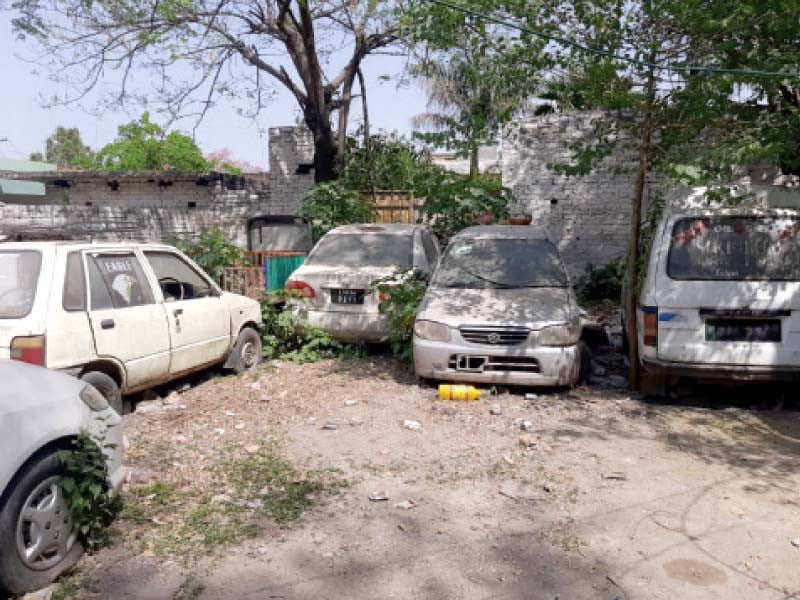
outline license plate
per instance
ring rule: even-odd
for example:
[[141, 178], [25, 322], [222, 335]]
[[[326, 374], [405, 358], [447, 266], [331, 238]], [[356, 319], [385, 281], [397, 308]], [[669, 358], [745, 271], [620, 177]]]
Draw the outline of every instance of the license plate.
[[718, 319], [716, 320], [707, 320], [705, 326], [705, 341], [716, 342], [781, 342], [781, 322], [776, 320]]
[[363, 304], [365, 291], [361, 289], [331, 289], [331, 302], [337, 304], [346, 304], [350, 305]]

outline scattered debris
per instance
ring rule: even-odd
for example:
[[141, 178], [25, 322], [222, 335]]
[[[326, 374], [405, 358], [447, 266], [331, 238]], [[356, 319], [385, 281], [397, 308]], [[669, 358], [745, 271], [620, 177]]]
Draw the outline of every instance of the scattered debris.
[[534, 427], [534, 425], [532, 421], [528, 420], [523, 420], [520, 424], [520, 428], [524, 431], [532, 431]]
[[620, 471], [613, 471], [605, 474], [601, 474], [602, 479], [615, 480], [627, 480], [626, 474]]
[[225, 414], [226, 416], [231, 417], [235, 417], [236, 415], [236, 413], [232, 411], [226, 411]]
[[55, 588], [53, 584], [47, 587], [34, 592], [29, 593], [21, 597], [19, 600], [50, 600], [53, 596]]
[[210, 500], [211, 504], [228, 504], [234, 502], [231, 496], [227, 494], [218, 494], [213, 496]]
[[541, 496], [532, 489], [531, 487], [520, 482], [512, 481], [507, 481], [501, 485], [498, 493], [513, 500], [520, 500], [525, 501], [536, 500], [540, 500]]
[[257, 453], [260, 449], [260, 446], [256, 444], [253, 444], [245, 446], [245, 451], [249, 454], [253, 454]]
[[502, 407], [498, 404], [492, 404], [489, 410], [490, 414], [498, 416], [502, 414]]
[[510, 465], [514, 465], [516, 463], [515, 462], [511, 456], [507, 454], [502, 457], [505, 462]]
[[535, 400], [538, 399], [538, 395], [534, 393], [526, 393], [525, 395], [525, 399], [529, 401]]
[[241, 430], [245, 429], [246, 425], [244, 422], [240, 421], [235, 424], [235, 429], [237, 430]]
[[321, 429], [326, 430], [337, 430], [338, 428], [338, 424], [334, 422], [330, 421], [324, 423]]
[[800, 538], [795, 538], [790, 541], [791, 545], [797, 548], [800, 548]]
[[359, 418], [351, 418], [349, 421], [350, 426], [354, 426], [353, 427], [362, 425], [366, 422], [363, 419]]
[[389, 501], [389, 496], [387, 492], [383, 490], [370, 493], [368, 497], [370, 501], [376, 502], [383, 501]]
[[531, 435], [521, 435], [519, 438], [519, 444], [526, 448], [531, 448], [535, 447], [538, 443], [538, 437]]
[[163, 402], [159, 399], [156, 400], [144, 401], [139, 402], [136, 406], [135, 411], [136, 414], [151, 414], [163, 411], [164, 407]]
[[177, 391], [178, 393], [182, 393], [186, 392], [190, 390], [192, 386], [188, 383], [185, 383], [178, 387]]
[[418, 431], [422, 429], [422, 425], [419, 421], [413, 420], [403, 420], [403, 426], [407, 429], [414, 431]]
[[358, 402], [355, 400], [345, 400], [344, 402], [344, 406], [353, 406], [357, 404]]
[[405, 510], [409, 510], [419, 505], [411, 499], [406, 500], [395, 504], [395, 508]]
[[223, 428], [216, 428], [213, 430], [215, 434], [219, 435], [223, 435], [225, 433], [225, 429]]

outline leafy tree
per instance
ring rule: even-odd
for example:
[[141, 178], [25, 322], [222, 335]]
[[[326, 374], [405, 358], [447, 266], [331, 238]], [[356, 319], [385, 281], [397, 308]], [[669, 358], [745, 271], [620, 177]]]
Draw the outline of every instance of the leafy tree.
[[166, 134], [160, 126], [150, 121], [149, 113], [145, 112], [138, 121], [119, 126], [116, 140], [99, 150], [93, 160], [93, 167], [108, 170], [136, 171], [141, 170], [171, 170], [195, 172], [208, 170], [209, 164], [203, 157], [202, 153], [193, 140], [188, 136], [176, 131]]
[[[13, 23], [18, 33], [36, 38], [49, 58], [53, 74], [71, 93], [62, 102], [78, 101], [101, 85], [106, 74], [116, 71], [120, 83], [116, 92], [107, 100], [115, 104], [134, 102], [160, 106], [173, 115], [196, 115], [199, 122], [220, 97], [244, 103], [240, 106], [247, 115], [257, 115], [270, 96], [269, 83], [277, 84], [293, 96], [313, 137], [315, 149], [314, 165], [316, 181], [328, 181], [336, 175], [339, 158], [343, 155], [354, 81], [359, 76], [362, 63], [366, 56], [397, 41], [398, 35], [393, 12], [394, 3], [371, 0], [314, 0], [96, 0], [89, 2], [85, 0], [19, 0], [13, 4], [18, 14]], [[136, 87], [139, 81], [147, 82], [143, 88]]]
[[80, 167], [87, 166], [91, 161], [93, 154], [91, 149], [83, 144], [79, 130], [75, 128], [67, 128], [59, 126], [53, 134], [47, 138], [45, 154], [39, 153], [31, 153], [30, 160], [45, 161], [68, 167]]
[[372, 205], [358, 190], [349, 188], [339, 180], [317, 184], [304, 195], [301, 214], [311, 220], [313, 239], [317, 240], [330, 230], [340, 225], [370, 222], [372, 218]]

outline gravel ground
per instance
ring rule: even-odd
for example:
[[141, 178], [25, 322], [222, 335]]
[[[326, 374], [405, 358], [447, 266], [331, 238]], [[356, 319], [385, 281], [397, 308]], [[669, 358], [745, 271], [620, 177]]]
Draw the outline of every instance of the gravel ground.
[[130, 474], [125, 511], [117, 526], [117, 544], [87, 559], [62, 587], [61, 596], [126, 599], [319, 598], [800, 598], [800, 502], [796, 464], [800, 453], [800, 417], [797, 412], [752, 410], [767, 394], [760, 388], [741, 389], [734, 404], [730, 391], [688, 398], [680, 405], [653, 404], [627, 393], [620, 373], [621, 357], [607, 352], [599, 356], [601, 378], [581, 390], [537, 392], [534, 399], [506, 391], [471, 402], [439, 402], [434, 387], [420, 386], [402, 365], [386, 357], [309, 364], [271, 363], [246, 376], [211, 379], [167, 399], [143, 404], [125, 419]]

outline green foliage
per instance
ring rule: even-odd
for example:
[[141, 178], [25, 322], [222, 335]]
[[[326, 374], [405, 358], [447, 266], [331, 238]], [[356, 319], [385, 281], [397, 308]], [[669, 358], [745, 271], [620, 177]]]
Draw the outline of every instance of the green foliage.
[[75, 527], [85, 548], [91, 552], [108, 542], [107, 528], [113, 521], [121, 509], [121, 500], [108, 489], [108, 473], [104, 451], [114, 449], [116, 445], [105, 443], [104, 436], [96, 441], [84, 431], [73, 442], [73, 448], [68, 451], [59, 451], [58, 457], [63, 469], [63, 475], [59, 483], [66, 502], [70, 509]]
[[272, 295], [270, 299], [262, 303], [262, 315], [263, 321], [262, 338], [264, 357], [270, 359], [283, 359], [298, 362], [314, 362], [322, 359], [335, 357], [352, 358], [363, 356], [364, 352], [363, 346], [343, 343], [334, 339], [325, 332], [308, 324], [306, 320], [308, 300], [303, 298], [295, 291], [281, 290]]
[[315, 185], [304, 195], [301, 214], [311, 220], [313, 239], [317, 240], [330, 230], [339, 225], [372, 222], [372, 207], [370, 202], [362, 196], [361, 192], [356, 189], [349, 188], [343, 181], [333, 181]]
[[200, 237], [194, 241], [176, 240], [175, 245], [192, 259], [207, 273], [216, 281], [220, 282], [225, 267], [232, 266], [244, 265], [246, 261], [242, 249], [230, 242], [222, 231], [217, 228], [210, 228], [201, 232]]
[[349, 189], [364, 191], [378, 190], [411, 191], [416, 181], [421, 178], [434, 167], [428, 152], [418, 149], [406, 139], [397, 134], [380, 133], [371, 135], [367, 142], [360, 138], [352, 137], [348, 138], [345, 166], [339, 179], [340, 183]]
[[201, 172], [209, 169], [209, 164], [203, 156], [201, 151], [192, 138], [175, 130], [167, 134], [160, 126], [150, 121], [149, 113], [145, 112], [138, 121], [119, 126], [116, 140], [102, 148], [95, 156], [92, 162], [94, 168], [113, 171], [166, 170], [192, 172]]
[[389, 332], [388, 340], [393, 353], [403, 360], [410, 363], [413, 359], [412, 344], [413, 329], [418, 307], [424, 296], [428, 285], [428, 277], [416, 270], [407, 270], [386, 278], [379, 280], [374, 284], [379, 293], [386, 297], [379, 304], [379, 312], [387, 317]]
[[504, 187], [492, 176], [481, 176], [475, 180], [440, 169], [427, 174], [425, 178], [417, 181], [415, 187], [415, 195], [425, 198], [423, 209], [424, 216], [432, 222], [432, 228], [442, 242], [447, 243], [451, 237], [464, 228], [482, 223], [486, 224], [506, 219], [513, 200], [510, 190]]
[[46, 139], [46, 153], [33, 153], [29, 159], [54, 163], [60, 166], [75, 167], [87, 167], [92, 165], [93, 153], [89, 147], [83, 144], [79, 130], [75, 128], [67, 128], [59, 126], [53, 134]]
[[583, 275], [579, 280], [576, 287], [579, 298], [582, 302], [589, 303], [611, 300], [618, 303], [621, 299], [622, 293], [622, 286], [625, 270], [625, 262], [621, 259], [617, 259], [601, 267], [588, 264]]

